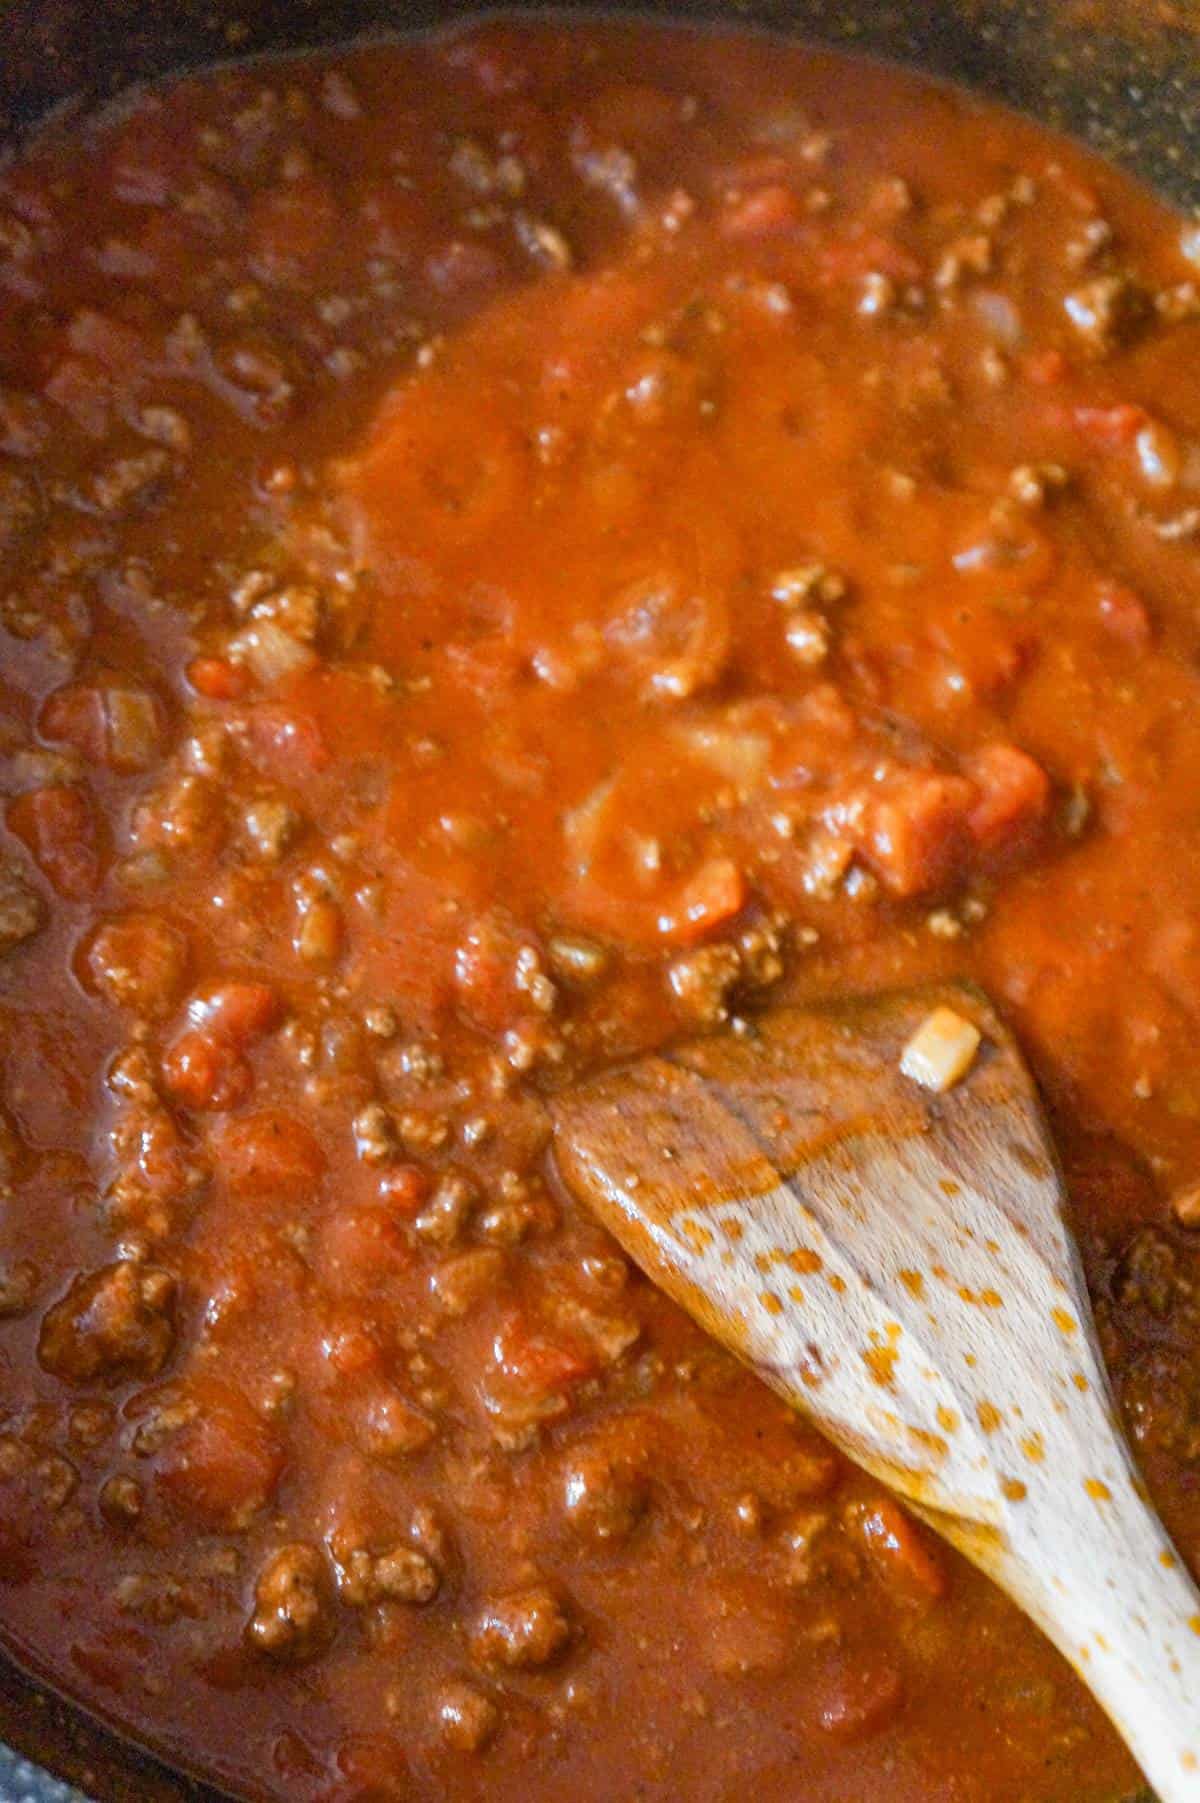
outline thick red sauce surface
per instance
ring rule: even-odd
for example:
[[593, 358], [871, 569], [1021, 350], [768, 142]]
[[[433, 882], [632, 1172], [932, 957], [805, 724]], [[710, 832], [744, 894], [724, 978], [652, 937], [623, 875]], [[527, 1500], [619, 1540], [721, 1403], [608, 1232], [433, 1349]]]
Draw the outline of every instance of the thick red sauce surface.
[[583, 1073], [762, 1005], [960, 974], [984, 983], [1018, 1031], [1047, 1092], [1111, 1369], [1152, 1491], [1186, 1557], [1200, 1557], [1198, 1219], [1200, 397], [1196, 236], [1123, 177], [1033, 126], [898, 72], [750, 36], [528, 22], [199, 75], [39, 144], [0, 174], [0, 1615], [10, 1644], [54, 1681], [189, 1766], [263, 1799], [734, 1798], [961, 1803], [1116, 1803], [1138, 1777], [1076, 1679], [1010, 1605], [653, 1292], [547, 1171], [545, 1095]]

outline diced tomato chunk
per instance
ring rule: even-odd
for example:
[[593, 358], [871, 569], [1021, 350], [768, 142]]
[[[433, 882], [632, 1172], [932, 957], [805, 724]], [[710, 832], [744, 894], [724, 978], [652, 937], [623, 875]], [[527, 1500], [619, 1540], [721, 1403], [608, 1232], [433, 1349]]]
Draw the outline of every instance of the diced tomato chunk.
[[45, 738], [54, 742], [73, 745], [88, 761], [99, 763], [104, 761], [107, 747], [107, 729], [102, 695], [95, 686], [82, 684], [73, 684], [56, 691], [48, 697], [41, 711], [39, 729]]
[[245, 1060], [226, 1038], [208, 1031], [192, 1030], [182, 1034], [162, 1057], [162, 1073], [164, 1084], [173, 1098], [182, 1105], [197, 1109], [223, 1111], [235, 1107], [248, 1096], [253, 1086], [253, 1073]]
[[727, 201], [722, 213], [721, 230], [725, 236], [734, 239], [750, 239], [775, 235], [792, 229], [801, 219], [800, 204], [794, 192], [782, 184], [776, 183], [754, 188]]
[[188, 1015], [192, 1023], [238, 1047], [245, 1047], [275, 1026], [280, 1014], [280, 1000], [274, 987], [254, 981], [233, 981], [200, 992], [188, 1002]]
[[878, 1732], [894, 1719], [903, 1702], [903, 1683], [899, 1673], [871, 1656], [843, 1654], [837, 1657], [823, 1678], [818, 1678], [813, 1688], [819, 1727], [833, 1739], [848, 1744], [864, 1740]]
[[883, 882], [897, 896], [912, 896], [936, 891], [956, 876], [965, 847], [966, 816], [972, 801], [972, 786], [961, 776], [928, 771], [911, 771], [896, 779], [867, 809], [868, 828], [860, 847]]
[[320, 1183], [325, 1169], [325, 1158], [314, 1136], [300, 1120], [275, 1110], [263, 1110], [226, 1125], [216, 1144], [217, 1166], [228, 1187], [239, 1196], [260, 1199], [299, 1200], [312, 1194]]
[[378, 1192], [380, 1202], [400, 1219], [407, 1220], [419, 1213], [430, 1192], [431, 1184], [429, 1177], [418, 1165], [399, 1165], [384, 1171], [379, 1179]]
[[817, 267], [823, 282], [857, 281], [872, 273], [879, 273], [899, 282], [913, 282], [919, 278], [922, 268], [914, 256], [893, 239], [874, 232], [866, 232], [823, 245], [817, 255]]
[[1077, 430], [1093, 443], [1104, 448], [1119, 449], [1131, 445], [1146, 425], [1150, 423], [1150, 416], [1144, 407], [1130, 403], [1121, 403], [1108, 407], [1080, 406], [1073, 408], [1072, 419]]
[[270, 775], [285, 783], [299, 784], [327, 767], [330, 761], [330, 753], [319, 724], [312, 716], [283, 704], [261, 703], [247, 709], [247, 726], [253, 759]]
[[319, 1267], [322, 1280], [334, 1293], [370, 1291], [388, 1283], [413, 1264], [415, 1255], [394, 1218], [382, 1207], [340, 1209], [325, 1223], [321, 1234]]
[[886, 1586], [907, 1600], [921, 1602], [940, 1599], [947, 1590], [947, 1575], [942, 1561], [919, 1527], [891, 1497], [881, 1496], [877, 1501], [858, 1512], [857, 1523], [868, 1556]]
[[111, 1002], [143, 1015], [162, 1016], [174, 1006], [182, 987], [188, 955], [187, 939], [166, 921], [152, 915], [131, 915], [101, 925], [86, 953], [87, 980]]
[[284, 1458], [278, 1439], [240, 1391], [222, 1382], [206, 1380], [184, 1399], [196, 1406], [193, 1418], [167, 1439], [155, 1465], [155, 1482], [179, 1510], [210, 1531], [227, 1531], [243, 1527], [272, 1498], [283, 1470]]
[[511, 1025], [516, 1017], [529, 1011], [529, 996], [517, 988], [518, 962], [522, 952], [536, 952], [535, 941], [497, 911], [473, 922], [457, 946], [454, 968], [456, 988], [461, 1007], [471, 1021], [486, 1031], [499, 1032]]
[[495, 1359], [505, 1377], [523, 1391], [539, 1395], [559, 1392], [592, 1374], [597, 1367], [594, 1355], [535, 1330], [523, 1316], [513, 1313], [507, 1320], [496, 1337], [494, 1348]]
[[676, 895], [672, 904], [658, 915], [658, 929], [662, 936], [673, 941], [686, 942], [700, 937], [736, 916], [745, 907], [748, 897], [745, 879], [739, 866], [727, 858], [713, 858], [701, 866]]
[[458, 641], [447, 644], [445, 654], [453, 676], [461, 686], [485, 701], [494, 704], [511, 697], [511, 692], [520, 677], [524, 660], [519, 649], [499, 633], [483, 635], [470, 641]]
[[58, 893], [69, 900], [84, 900], [93, 893], [100, 882], [101, 866], [97, 825], [91, 801], [82, 789], [64, 786], [48, 786], [15, 798], [8, 811], [7, 823], [11, 831], [27, 845], [37, 865]]
[[1148, 645], [1153, 634], [1149, 613], [1143, 601], [1132, 589], [1118, 582], [1105, 582], [1099, 586], [1097, 606], [1102, 624], [1113, 637], [1131, 649], [1142, 650]]
[[1056, 347], [1031, 353], [1025, 360], [1024, 371], [1029, 380], [1037, 386], [1047, 387], [1056, 385], [1065, 378], [1068, 366], [1064, 353]]
[[378, 1340], [353, 1315], [345, 1319], [334, 1321], [321, 1336], [320, 1351], [325, 1362], [337, 1376], [356, 1378], [379, 1369], [384, 1358]]
[[73, 745], [90, 761], [125, 773], [150, 769], [161, 752], [163, 736], [162, 708], [151, 692], [139, 686], [116, 682], [108, 684], [72, 684], [56, 691], [45, 702], [38, 725], [47, 739]]
[[188, 681], [197, 694], [214, 701], [230, 701], [240, 699], [249, 691], [250, 681], [248, 672], [241, 666], [234, 664], [227, 659], [213, 656], [200, 656], [191, 661], [186, 672]]
[[979, 794], [968, 815], [968, 826], [975, 843], [984, 851], [992, 852], [1002, 849], [1024, 848], [1043, 826], [1048, 814], [1051, 792], [1049, 779], [1039, 763], [1015, 746], [1000, 742], [983, 748], [967, 765]]

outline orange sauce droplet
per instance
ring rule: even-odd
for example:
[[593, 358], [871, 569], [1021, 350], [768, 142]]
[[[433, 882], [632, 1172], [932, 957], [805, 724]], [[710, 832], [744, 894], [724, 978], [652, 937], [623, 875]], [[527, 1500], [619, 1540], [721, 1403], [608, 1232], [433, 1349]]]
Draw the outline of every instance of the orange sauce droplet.
[[1093, 1478], [1087, 1478], [1084, 1485], [1087, 1494], [1095, 1500], [1103, 1502], [1111, 1501], [1111, 1492], [1108, 1486], [1101, 1480]]
[[984, 1433], [991, 1434], [1001, 1425], [1003, 1418], [1001, 1413], [991, 1402], [983, 1401], [977, 1405], [977, 1416], [980, 1426]]
[[864, 1350], [862, 1354], [863, 1359], [874, 1381], [884, 1387], [892, 1387], [894, 1382], [894, 1369], [898, 1356], [896, 1348], [890, 1347], [871, 1347]]
[[1001, 1480], [1001, 1487], [1002, 1493], [1007, 1500], [1014, 1502], [1023, 1501], [1027, 1495], [1027, 1487], [1021, 1480], [1006, 1477]]
[[924, 1280], [920, 1272], [908, 1269], [901, 1269], [898, 1273], [900, 1280], [914, 1297], [918, 1299], [923, 1295], [924, 1287]]

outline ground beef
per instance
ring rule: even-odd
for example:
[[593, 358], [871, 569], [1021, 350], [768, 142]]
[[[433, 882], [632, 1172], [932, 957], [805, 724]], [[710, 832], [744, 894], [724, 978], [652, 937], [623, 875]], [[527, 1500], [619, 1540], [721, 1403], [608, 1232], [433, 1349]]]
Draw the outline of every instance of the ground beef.
[[562, 1656], [571, 1637], [571, 1626], [561, 1601], [547, 1585], [537, 1585], [517, 1593], [495, 1599], [484, 1606], [470, 1635], [470, 1652], [475, 1663], [485, 1668], [517, 1670], [546, 1666]]
[[334, 1630], [332, 1592], [327, 1564], [321, 1553], [311, 1545], [299, 1543], [286, 1545], [273, 1554], [260, 1573], [255, 1588], [255, 1607], [246, 1629], [246, 1639], [254, 1649], [282, 1662], [302, 1662], [322, 1652]]
[[441, 1737], [447, 1746], [461, 1752], [476, 1752], [482, 1749], [496, 1732], [500, 1718], [496, 1704], [475, 1687], [461, 1680], [451, 1680], [444, 1685], [438, 1695], [436, 1709]]
[[16, 872], [6, 868], [0, 868], [0, 958], [36, 934], [45, 917], [45, 906], [41, 899]]
[[81, 1383], [99, 1378], [112, 1383], [122, 1376], [152, 1377], [164, 1366], [175, 1338], [172, 1311], [175, 1284], [167, 1271], [122, 1260], [75, 1280], [64, 1297], [46, 1313], [39, 1336], [38, 1355], [43, 1368], [67, 1382]]

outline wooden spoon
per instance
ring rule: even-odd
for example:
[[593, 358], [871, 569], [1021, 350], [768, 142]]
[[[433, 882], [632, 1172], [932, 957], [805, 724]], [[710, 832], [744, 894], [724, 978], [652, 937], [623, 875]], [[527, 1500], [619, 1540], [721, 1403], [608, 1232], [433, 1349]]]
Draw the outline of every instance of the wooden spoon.
[[[956, 985], [760, 1017], [745, 1036], [721, 1034], [627, 1066], [565, 1093], [555, 1101], [555, 1156], [565, 1184], [595, 1212], [647, 1274], [853, 1458], [906, 1497], [915, 1510], [1001, 1584], [1061, 1650], [1112, 1717], [1164, 1803], [1200, 1800], [1200, 1597], [1152, 1509], [1122, 1435], [1098, 1347], [1078, 1256], [1065, 1223], [1060, 1176], [1031, 1078], [1012, 1038], [982, 994]], [[933, 1093], [900, 1069], [916, 1031], [943, 1007], [959, 1020], [970, 1068], [944, 1093]], [[905, 1065], [936, 1083], [949, 1073], [910, 1054]]]

